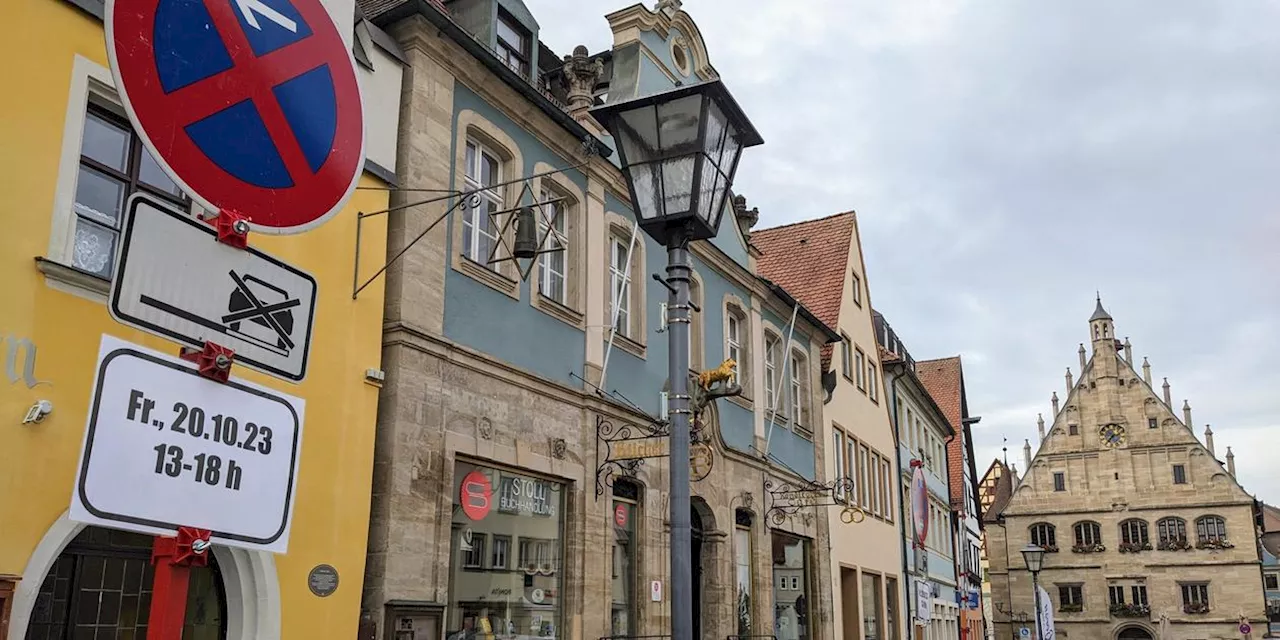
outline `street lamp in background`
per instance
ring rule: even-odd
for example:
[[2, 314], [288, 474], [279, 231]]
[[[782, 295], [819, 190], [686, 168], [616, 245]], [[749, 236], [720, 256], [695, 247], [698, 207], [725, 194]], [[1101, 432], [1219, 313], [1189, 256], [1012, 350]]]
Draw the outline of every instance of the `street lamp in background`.
[[670, 490], [669, 498], [672, 640], [693, 640], [689, 459], [691, 410], [688, 383], [690, 328], [689, 286], [691, 273], [688, 250], [690, 240], [708, 239], [716, 236], [742, 148], [762, 144], [763, 140], [719, 79], [594, 108], [591, 113], [616, 141], [638, 224], [646, 233], [669, 250], [666, 283], [669, 292], [667, 310], [669, 353]]
[[1041, 612], [1040, 591], [1038, 583], [1038, 575], [1042, 568], [1045, 551], [1046, 550], [1034, 544], [1029, 544], [1021, 550], [1027, 569], [1031, 572], [1033, 581], [1035, 633], [1036, 638], [1041, 638]]

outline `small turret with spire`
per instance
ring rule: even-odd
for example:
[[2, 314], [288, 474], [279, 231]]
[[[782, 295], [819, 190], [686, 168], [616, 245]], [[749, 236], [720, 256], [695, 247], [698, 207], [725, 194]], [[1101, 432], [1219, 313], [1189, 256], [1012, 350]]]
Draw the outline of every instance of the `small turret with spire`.
[[1236, 472], [1235, 457], [1231, 447], [1228, 445], [1226, 456], [1228, 473], [1234, 478], [1236, 477]]
[[1191, 408], [1188, 400], [1184, 399], [1184, 404], [1182, 408], [1185, 426], [1189, 429], [1194, 429]]
[[1024, 460], [1026, 468], [1029, 469], [1031, 465], [1031, 447], [1028, 440], [1024, 440]]
[[1126, 337], [1123, 344], [1124, 348], [1124, 354], [1125, 360], [1128, 364], [1132, 365], [1132, 345], [1130, 342], [1128, 337]]
[[1144, 356], [1142, 367], [1144, 380], [1149, 387], [1152, 383], [1151, 372], [1151, 368], [1146, 356]]
[[1079, 363], [1081, 373], [1085, 371], [1087, 360], [1087, 355], [1086, 350], [1083, 343], [1079, 343], [1078, 355]]
[[1042, 414], [1038, 414], [1037, 424], [1039, 437], [1042, 442], [1045, 438], [1045, 422], [1043, 418]]
[[1091, 380], [1117, 376], [1117, 341], [1114, 333], [1113, 318], [1102, 305], [1099, 294], [1096, 300], [1095, 309], [1089, 320], [1094, 359], [1094, 366], [1092, 371]]
[[1171, 387], [1166, 376], [1163, 380], [1163, 396], [1164, 402], [1168, 408], [1172, 409], [1171, 400]]
[[1214, 441], [1214, 433], [1209, 424], [1206, 424], [1206, 428], [1204, 434], [1206, 447], [1211, 456], [1216, 457]]
[[1052, 395], [1051, 400], [1052, 407], [1053, 411], [1053, 415], [1056, 417], [1059, 412], [1059, 399], [1055, 391]]

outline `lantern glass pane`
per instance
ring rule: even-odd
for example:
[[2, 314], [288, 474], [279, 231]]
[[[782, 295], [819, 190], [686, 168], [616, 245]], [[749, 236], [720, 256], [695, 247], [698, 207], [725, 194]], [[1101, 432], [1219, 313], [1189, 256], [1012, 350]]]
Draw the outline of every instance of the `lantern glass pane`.
[[628, 172], [634, 191], [636, 214], [643, 220], [648, 220], [662, 215], [662, 204], [659, 200], [658, 177], [657, 164], [646, 164], [630, 165]]
[[723, 212], [726, 202], [725, 198], [730, 186], [728, 173], [734, 169], [734, 165], [742, 149], [737, 140], [737, 131], [730, 125], [726, 132], [725, 141], [721, 152], [721, 156], [718, 166], [722, 180], [717, 189], [710, 213], [712, 217], [709, 221], [713, 228], [718, 226], [718, 221]]
[[700, 179], [697, 215], [710, 225], [727, 181], [721, 171], [719, 163], [727, 129], [722, 111], [714, 101], [710, 101], [708, 105], [705, 137], [703, 141], [704, 156], [699, 156], [699, 162], [703, 163]]
[[618, 117], [620, 121], [618, 129], [627, 163], [631, 164], [648, 162], [654, 159], [659, 148], [658, 131], [655, 106], [648, 106], [620, 113]]
[[662, 156], [667, 157], [677, 154], [686, 154], [696, 151], [702, 96], [695, 94], [657, 105], [657, 113], [659, 133], [659, 150]]
[[685, 155], [669, 159], [662, 163], [662, 181], [665, 199], [664, 203], [665, 207], [663, 215], [670, 216], [688, 212], [691, 204], [695, 155]]

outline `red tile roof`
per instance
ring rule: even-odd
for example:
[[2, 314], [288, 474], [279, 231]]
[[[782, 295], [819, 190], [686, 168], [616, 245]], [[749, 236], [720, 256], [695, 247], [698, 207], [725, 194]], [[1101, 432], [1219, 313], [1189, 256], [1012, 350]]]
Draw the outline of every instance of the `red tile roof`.
[[960, 356], [916, 362], [916, 373], [925, 388], [946, 417], [956, 435], [948, 444], [948, 464], [951, 502], [953, 506], [963, 505], [964, 496], [965, 432], [962, 420], [962, 369]]
[[[767, 229], [752, 231], [751, 242], [762, 254], [757, 262], [759, 274], [779, 285], [797, 299], [821, 321], [829, 327], [836, 328], [844, 290], [845, 276], [849, 271], [848, 258], [854, 230], [855, 214], [851, 211], [818, 219]], [[822, 366], [825, 371], [829, 366], [833, 345], [827, 344], [822, 348]]]

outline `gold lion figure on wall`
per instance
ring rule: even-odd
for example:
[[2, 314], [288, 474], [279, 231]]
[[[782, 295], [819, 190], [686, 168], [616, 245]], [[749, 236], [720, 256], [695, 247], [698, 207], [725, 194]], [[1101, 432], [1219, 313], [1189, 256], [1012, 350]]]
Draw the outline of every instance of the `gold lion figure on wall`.
[[705, 371], [698, 374], [698, 381], [703, 390], [709, 390], [714, 382], [725, 382], [727, 386], [733, 378], [736, 368], [736, 361], [730, 358], [723, 361], [717, 368]]

